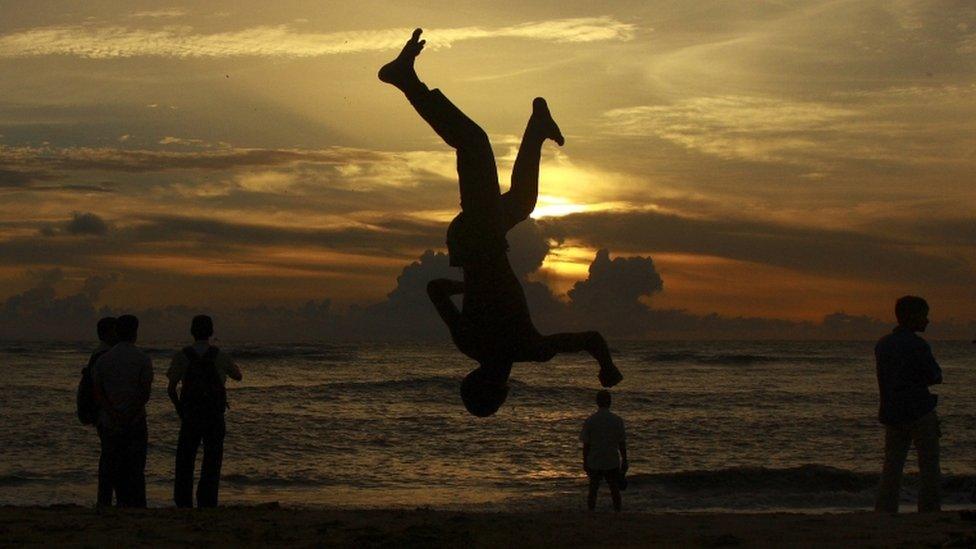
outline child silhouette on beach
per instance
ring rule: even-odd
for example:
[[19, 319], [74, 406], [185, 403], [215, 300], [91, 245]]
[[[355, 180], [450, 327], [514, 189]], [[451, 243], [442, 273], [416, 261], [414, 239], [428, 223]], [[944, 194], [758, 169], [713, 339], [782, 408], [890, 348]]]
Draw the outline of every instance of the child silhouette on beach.
[[[451, 266], [462, 267], [463, 281], [436, 279], [428, 284], [428, 294], [459, 350], [480, 364], [461, 383], [461, 395], [467, 411], [483, 418], [495, 413], [507, 397], [509, 376], [514, 362], [548, 362], [558, 353], [587, 351], [600, 363], [599, 380], [604, 387], [610, 387], [622, 381], [622, 375], [615, 366], [604, 338], [597, 331], [541, 335], [532, 323], [524, 291], [508, 260], [506, 232], [530, 215], [537, 202], [539, 167], [543, 142], [549, 138], [561, 146], [565, 141], [543, 98], [536, 98], [514, 165], [510, 190], [501, 195], [493, 152], [486, 132], [463, 113], [437, 89], [431, 90], [417, 77], [413, 64], [426, 42], [420, 39], [422, 30], [417, 28], [398, 56], [379, 70], [379, 79], [401, 90], [416, 111], [449, 146], [456, 148], [461, 210], [448, 227], [447, 242]], [[460, 312], [451, 299], [452, 295], [463, 295]]]

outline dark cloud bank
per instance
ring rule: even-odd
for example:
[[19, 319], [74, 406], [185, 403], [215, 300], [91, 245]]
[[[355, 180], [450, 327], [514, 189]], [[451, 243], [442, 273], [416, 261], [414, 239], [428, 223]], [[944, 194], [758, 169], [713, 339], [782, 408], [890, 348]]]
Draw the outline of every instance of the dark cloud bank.
[[[448, 334], [426, 297], [425, 286], [431, 278], [457, 278], [461, 273], [449, 266], [446, 254], [428, 250], [404, 268], [384, 302], [337, 311], [329, 299], [312, 300], [300, 305], [264, 305], [225, 310], [204, 310], [183, 306], [133, 311], [112, 310], [96, 305], [102, 293], [116, 282], [116, 275], [90, 277], [76, 294], [59, 296], [55, 289], [64, 276], [60, 269], [31, 272], [35, 286], [0, 303], [0, 339], [92, 339], [95, 321], [101, 316], [133, 313], [140, 316], [144, 340], [186, 339], [189, 319], [202, 311], [214, 315], [221, 338], [233, 342], [361, 340], [403, 341], [410, 340], [447, 340]], [[651, 257], [611, 257], [608, 249], [600, 249], [590, 266], [588, 278], [575, 284], [565, 301], [557, 298], [546, 284], [531, 279], [549, 252], [551, 227], [528, 220], [509, 233], [511, 262], [523, 282], [538, 329], [544, 332], [599, 329], [612, 338], [701, 339], [767, 338], [786, 339], [872, 339], [889, 330], [890, 324], [870, 317], [833, 313], [816, 323], [760, 318], [699, 315], [653, 307], [653, 296], [665, 288]], [[103, 235], [110, 228], [100, 219], [90, 214], [76, 214], [68, 223], [49, 229], [59, 234]], [[935, 323], [932, 337], [966, 338], [976, 331], [976, 323], [949, 322]]]

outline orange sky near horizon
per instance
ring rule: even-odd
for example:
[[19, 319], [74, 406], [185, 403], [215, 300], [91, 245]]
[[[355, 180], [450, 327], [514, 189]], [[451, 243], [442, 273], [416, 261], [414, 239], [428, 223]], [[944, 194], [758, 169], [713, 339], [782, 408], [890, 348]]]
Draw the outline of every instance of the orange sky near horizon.
[[444, 92], [491, 135], [504, 191], [533, 96], [545, 96], [566, 137], [566, 146], [545, 145], [536, 220], [551, 248], [539, 272], [532, 274], [561, 297], [583, 278], [596, 253], [652, 257], [664, 289], [642, 299], [651, 306], [707, 314], [815, 321], [837, 311], [889, 320], [894, 299], [903, 294], [925, 295], [936, 317], [976, 322], [976, 6], [960, 0], [722, 2], [634, 1], [590, 2], [340, 2], [221, 0], [207, 3], [117, 2], [10, 2], [0, 18], [0, 281], [0, 302], [49, 280], [62, 295], [80, 291], [92, 276], [106, 280], [92, 298], [108, 307], [245, 306], [330, 299], [340, 307], [383, 300], [401, 271], [428, 249], [443, 251], [446, 224], [458, 209], [454, 156], [396, 90], [377, 81], [375, 71], [398, 50], [414, 26], [424, 27], [428, 46], [416, 63], [421, 79]]

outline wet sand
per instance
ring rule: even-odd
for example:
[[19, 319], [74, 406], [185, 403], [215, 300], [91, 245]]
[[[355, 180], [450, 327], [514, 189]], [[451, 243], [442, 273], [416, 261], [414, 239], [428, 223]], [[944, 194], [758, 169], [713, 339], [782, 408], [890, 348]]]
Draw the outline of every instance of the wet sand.
[[964, 520], [957, 511], [931, 515], [906, 514], [889, 516], [864, 512], [843, 514], [625, 513], [617, 515], [607, 512], [592, 514], [576, 512], [520, 513], [463, 512], [432, 510], [348, 510], [281, 508], [274, 505], [195, 510], [159, 509], [98, 511], [75, 506], [23, 507], [0, 507], [0, 545], [145, 546], [183, 546], [189, 544], [229, 546], [256, 545], [391, 547], [557, 547], [740, 546], [746, 547], [847, 546], [973, 546], [976, 542], [976, 521]]

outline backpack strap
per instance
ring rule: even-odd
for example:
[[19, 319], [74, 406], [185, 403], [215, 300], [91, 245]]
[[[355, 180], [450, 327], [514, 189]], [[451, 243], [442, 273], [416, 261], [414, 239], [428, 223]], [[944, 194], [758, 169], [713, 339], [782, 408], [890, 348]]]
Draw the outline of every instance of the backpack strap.
[[210, 346], [201, 358], [207, 362], [212, 362], [216, 365], [216, 358], [219, 353], [219, 348], [214, 346]]
[[185, 346], [182, 350], [185, 356], [192, 362], [196, 360], [200, 356], [196, 352], [193, 346]]

